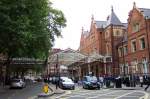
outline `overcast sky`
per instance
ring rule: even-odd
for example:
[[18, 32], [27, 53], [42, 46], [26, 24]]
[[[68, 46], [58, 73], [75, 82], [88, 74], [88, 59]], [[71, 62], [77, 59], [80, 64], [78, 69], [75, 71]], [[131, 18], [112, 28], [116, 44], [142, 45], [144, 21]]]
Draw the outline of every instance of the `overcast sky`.
[[71, 48], [75, 50], [76, 50], [79, 48], [80, 42], [81, 30], [83, 26], [85, 31], [90, 29], [91, 17], [93, 15], [94, 15], [94, 19], [100, 21], [106, 21], [107, 16], [110, 14], [111, 10], [111, 6], [113, 6], [114, 11], [122, 23], [123, 22], [127, 22], [128, 15], [129, 11], [133, 8], [133, 2], [136, 2], [136, 6], [140, 8], [150, 8], [150, 0], [51, 0], [53, 4], [54, 8], [56, 8], [62, 11], [63, 11], [64, 14], [67, 20], [67, 27], [66, 27], [62, 30], [62, 34], [63, 38], [56, 38], [54, 48], [60, 48], [62, 49]]

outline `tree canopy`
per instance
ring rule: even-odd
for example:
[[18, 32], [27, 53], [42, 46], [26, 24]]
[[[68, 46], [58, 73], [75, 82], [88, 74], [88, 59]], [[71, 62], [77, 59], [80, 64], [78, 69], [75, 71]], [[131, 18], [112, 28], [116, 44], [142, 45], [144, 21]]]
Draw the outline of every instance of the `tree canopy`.
[[5, 53], [10, 57], [20, 57], [39, 58], [44, 59], [48, 56], [48, 52], [51, 48], [55, 39], [55, 36], [61, 36], [61, 29], [66, 26], [66, 20], [62, 11], [59, 10], [52, 7], [52, 3], [48, 0], [0, 0], [0, 17], [1, 15], [0, 22], [0, 53]]

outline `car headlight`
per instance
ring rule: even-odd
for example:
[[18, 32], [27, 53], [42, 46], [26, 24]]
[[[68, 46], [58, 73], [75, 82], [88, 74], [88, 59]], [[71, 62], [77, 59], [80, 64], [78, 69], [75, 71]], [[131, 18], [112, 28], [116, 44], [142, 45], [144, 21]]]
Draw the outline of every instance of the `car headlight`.
[[98, 82], [96, 83], [100, 85], [100, 82]]
[[89, 85], [92, 83], [88, 82], [85, 84]]

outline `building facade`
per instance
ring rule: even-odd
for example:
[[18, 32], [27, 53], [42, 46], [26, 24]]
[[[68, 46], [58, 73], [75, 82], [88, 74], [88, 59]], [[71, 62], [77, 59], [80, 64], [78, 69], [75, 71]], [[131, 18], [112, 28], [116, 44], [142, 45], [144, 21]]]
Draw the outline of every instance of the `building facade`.
[[76, 51], [72, 49], [68, 48], [69, 49], [61, 50], [60, 50], [56, 52], [56, 49], [51, 51], [52, 54], [49, 55], [47, 67], [45, 73], [45, 75], [54, 76], [56, 76], [58, 73], [63, 76], [68, 76], [72, 77], [73, 75], [72, 76], [73, 68], [68, 66], [71, 66], [69, 65], [76, 62], [82, 59], [83, 58], [85, 58], [85, 55], [82, 54], [77, 51]]
[[150, 61], [150, 9], [142, 8], [137, 8], [135, 3], [134, 2], [133, 9], [129, 12], [129, 16], [127, 20], [127, 23], [122, 23], [117, 16], [112, 7], [110, 15], [108, 16], [106, 21], [96, 21], [92, 15], [91, 22], [91, 26], [89, 30], [90, 31], [85, 31], [83, 27], [82, 29], [82, 33], [81, 34], [79, 51], [79, 53], [85, 56], [81, 58], [77, 60], [76, 60], [68, 65], [68, 71], [70, 75], [79, 79], [91, 72], [93, 72], [95, 76], [106, 75], [104, 76], [117, 75], [138, 74], [146, 75], [150, 73], [150, 65], [149, 67]]
[[128, 23], [127, 34], [126, 38], [127, 37], [126, 41], [119, 45], [118, 48], [119, 57], [120, 73], [123, 74], [139, 74], [146, 75], [150, 73], [149, 61], [150, 59], [150, 39], [150, 9], [142, 8], [137, 8], [135, 3], [134, 2], [133, 9], [129, 12]]
[[[106, 75], [112, 75], [119, 74], [118, 54], [118, 50], [116, 48], [118, 44], [121, 40], [123, 36], [125, 31], [126, 31], [126, 24], [121, 23], [121, 22], [114, 12], [113, 7], [111, 10], [111, 14], [108, 16], [106, 21], [96, 21], [92, 16], [91, 20], [92, 18], [91, 24], [90, 31], [84, 31], [82, 28], [82, 32], [80, 42], [80, 49], [79, 47], [80, 52], [85, 54], [89, 56], [93, 54], [94, 53], [98, 53], [96, 54], [101, 55], [103, 56], [103, 60], [104, 61], [100, 62], [100, 66], [97, 66], [99, 67], [94, 69], [97, 69], [92, 71], [93, 72], [98, 70], [99, 72], [95, 74]], [[93, 68], [94, 64], [90, 63], [90, 68]], [[84, 68], [89, 68], [88, 65]], [[102, 71], [100, 71], [99, 70], [99, 68], [102, 69]]]

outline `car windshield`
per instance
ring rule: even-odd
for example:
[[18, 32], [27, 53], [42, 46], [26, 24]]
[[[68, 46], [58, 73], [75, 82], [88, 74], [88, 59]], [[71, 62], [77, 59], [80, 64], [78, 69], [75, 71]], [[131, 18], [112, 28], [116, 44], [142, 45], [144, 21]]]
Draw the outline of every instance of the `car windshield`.
[[66, 82], [72, 82], [72, 80], [70, 78], [66, 77], [61, 77], [62, 80]]
[[72, 80], [70, 79], [64, 79], [65, 82], [72, 82]]
[[87, 80], [90, 81], [97, 81], [97, 78], [94, 76], [89, 77], [91, 76], [87, 77]]

